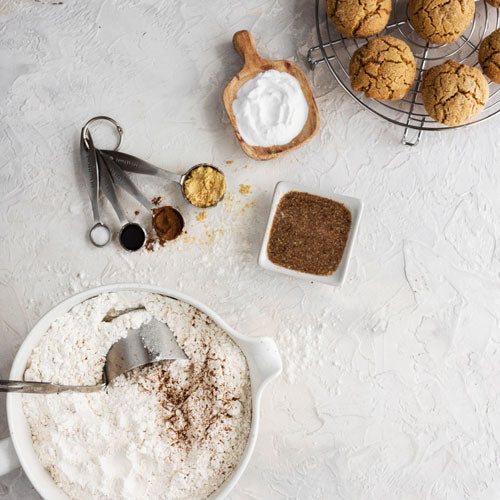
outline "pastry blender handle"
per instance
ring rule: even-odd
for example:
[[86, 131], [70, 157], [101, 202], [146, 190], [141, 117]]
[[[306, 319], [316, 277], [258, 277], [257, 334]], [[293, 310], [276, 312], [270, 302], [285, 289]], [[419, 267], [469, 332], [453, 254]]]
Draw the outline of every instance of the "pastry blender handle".
[[75, 386], [55, 384], [47, 382], [43, 382], [8, 380], [0, 380], [0, 392], [28, 393], [31, 394], [57, 394], [69, 391], [85, 393], [97, 392], [103, 389], [105, 386], [104, 384], [94, 385]]

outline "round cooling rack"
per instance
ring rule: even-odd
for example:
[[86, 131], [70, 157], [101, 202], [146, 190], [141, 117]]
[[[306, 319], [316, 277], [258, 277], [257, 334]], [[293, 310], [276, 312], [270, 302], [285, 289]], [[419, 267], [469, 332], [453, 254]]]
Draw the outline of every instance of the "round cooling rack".
[[472, 121], [453, 127], [442, 125], [429, 117], [423, 105], [420, 90], [420, 86], [424, 70], [450, 59], [472, 66], [478, 66], [478, 53], [480, 42], [500, 25], [500, 11], [490, 6], [483, 0], [476, 0], [475, 5], [475, 15], [472, 22], [461, 36], [454, 42], [444, 45], [437, 45], [426, 42], [416, 33], [409, 21], [407, 9], [408, 4], [407, 0], [392, 0], [392, 11], [387, 27], [377, 36], [388, 35], [404, 40], [409, 46], [414, 54], [416, 65], [416, 79], [407, 95], [399, 101], [378, 101], [367, 98], [361, 93], [354, 92], [351, 88], [349, 76], [349, 65], [351, 57], [357, 49], [366, 43], [369, 39], [349, 39], [340, 34], [333, 26], [326, 13], [325, 0], [316, 0], [315, 12], [317, 33], [319, 44], [309, 49], [307, 57], [310, 67], [314, 70], [318, 64], [325, 63], [332, 74], [341, 86], [360, 104], [378, 116], [405, 128], [402, 141], [406, 145], [417, 145], [424, 131], [446, 130], [475, 124], [492, 117], [500, 111], [500, 85], [489, 81], [490, 96], [484, 110]]

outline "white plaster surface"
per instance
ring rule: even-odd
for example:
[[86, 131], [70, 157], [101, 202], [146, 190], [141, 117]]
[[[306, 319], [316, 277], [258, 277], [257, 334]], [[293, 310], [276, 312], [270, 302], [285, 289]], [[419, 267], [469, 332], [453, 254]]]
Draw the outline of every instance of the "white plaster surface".
[[[57, 302], [79, 290], [103, 283], [131, 281], [172, 286], [208, 304], [244, 334], [274, 336], [281, 349], [286, 371], [265, 395], [260, 436], [251, 464], [230, 499], [496, 499], [500, 497], [500, 171], [496, 146], [499, 120], [452, 132], [428, 133], [416, 149], [400, 145], [402, 130], [368, 114], [335, 85], [323, 67], [308, 73], [323, 122], [319, 135], [307, 146], [282, 158], [261, 164], [243, 156], [221, 105], [222, 89], [241, 64], [230, 43], [234, 31], [251, 29], [264, 57], [294, 59], [303, 69], [306, 48], [316, 43], [312, 0], [83, 1], [0, 0], [0, 377], [6, 377], [18, 346], [37, 319]], [[179, 172], [198, 162], [213, 162], [225, 170], [233, 200], [209, 212], [205, 222], [195, 220], [199, 210], [186, 206], [177, 188], [153, 179], [137, 179], [148, 196], [160, 195], [183, 211], [191, 240], [175, 242], [154, 253], [126, 254], [114, 242], [102, 250], [92, 247], [85, 237], [91, 222], [89, 203], [76, 167], [79, 129], [89, 117], [109, 113], [125, 128], [123, 150]], [[346, 285], [338, 289], [261, 271], [256, 262], [274, 186], [280, 179], [363, 198], [365, 210]], [[13, 500], [39, 498], [20, 469], [0, 479], [0, 499]], [[147, 222], [147, 215], [131, 198], [125, 200], [129, 216]], [[3, 397], [0, 408], [0, 437], [8, 436]], [[105, 218], [116, 232], [119, 225], [106, 205]], [[239, 194], [239, 183], [252, 185], [251, 195]], [[103, 133], [100, 144], [110, 143]]]

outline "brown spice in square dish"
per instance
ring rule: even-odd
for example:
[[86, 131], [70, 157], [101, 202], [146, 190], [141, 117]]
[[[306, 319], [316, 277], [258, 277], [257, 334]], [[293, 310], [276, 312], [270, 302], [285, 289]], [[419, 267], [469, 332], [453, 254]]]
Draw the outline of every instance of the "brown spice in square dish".
[[342, 204], [333, 200], [303, 192], [291, 191], [283, 196], [279, 202], [273, 221], [267, 250], [268, 258], [276, 265], [297, 271], [317, 275], [331, 275], [336, 271], [341, 261], [348, 238], [352, 222], [352, 215], [348, 208]]

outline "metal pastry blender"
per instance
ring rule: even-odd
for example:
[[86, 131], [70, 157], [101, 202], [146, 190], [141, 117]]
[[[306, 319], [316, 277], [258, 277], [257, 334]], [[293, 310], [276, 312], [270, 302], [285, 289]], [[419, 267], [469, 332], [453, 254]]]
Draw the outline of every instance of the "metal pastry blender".
[[112, 345], [107, 354], [103, 372], [102, 383], [94, 386], [72, 386], [41, 382], [20, 381], [0, 380], [0, 392], [11, 392], [41, 394], [51, 394], [69, 391], [88, 393], [104, 390], [113, 379], [138, 367], [165, 360], [190, 360], [178, 344], [172, 331], [167, 325], [154, 318], [137, 329], [129, 329], [126, 336], [122, 338]]

